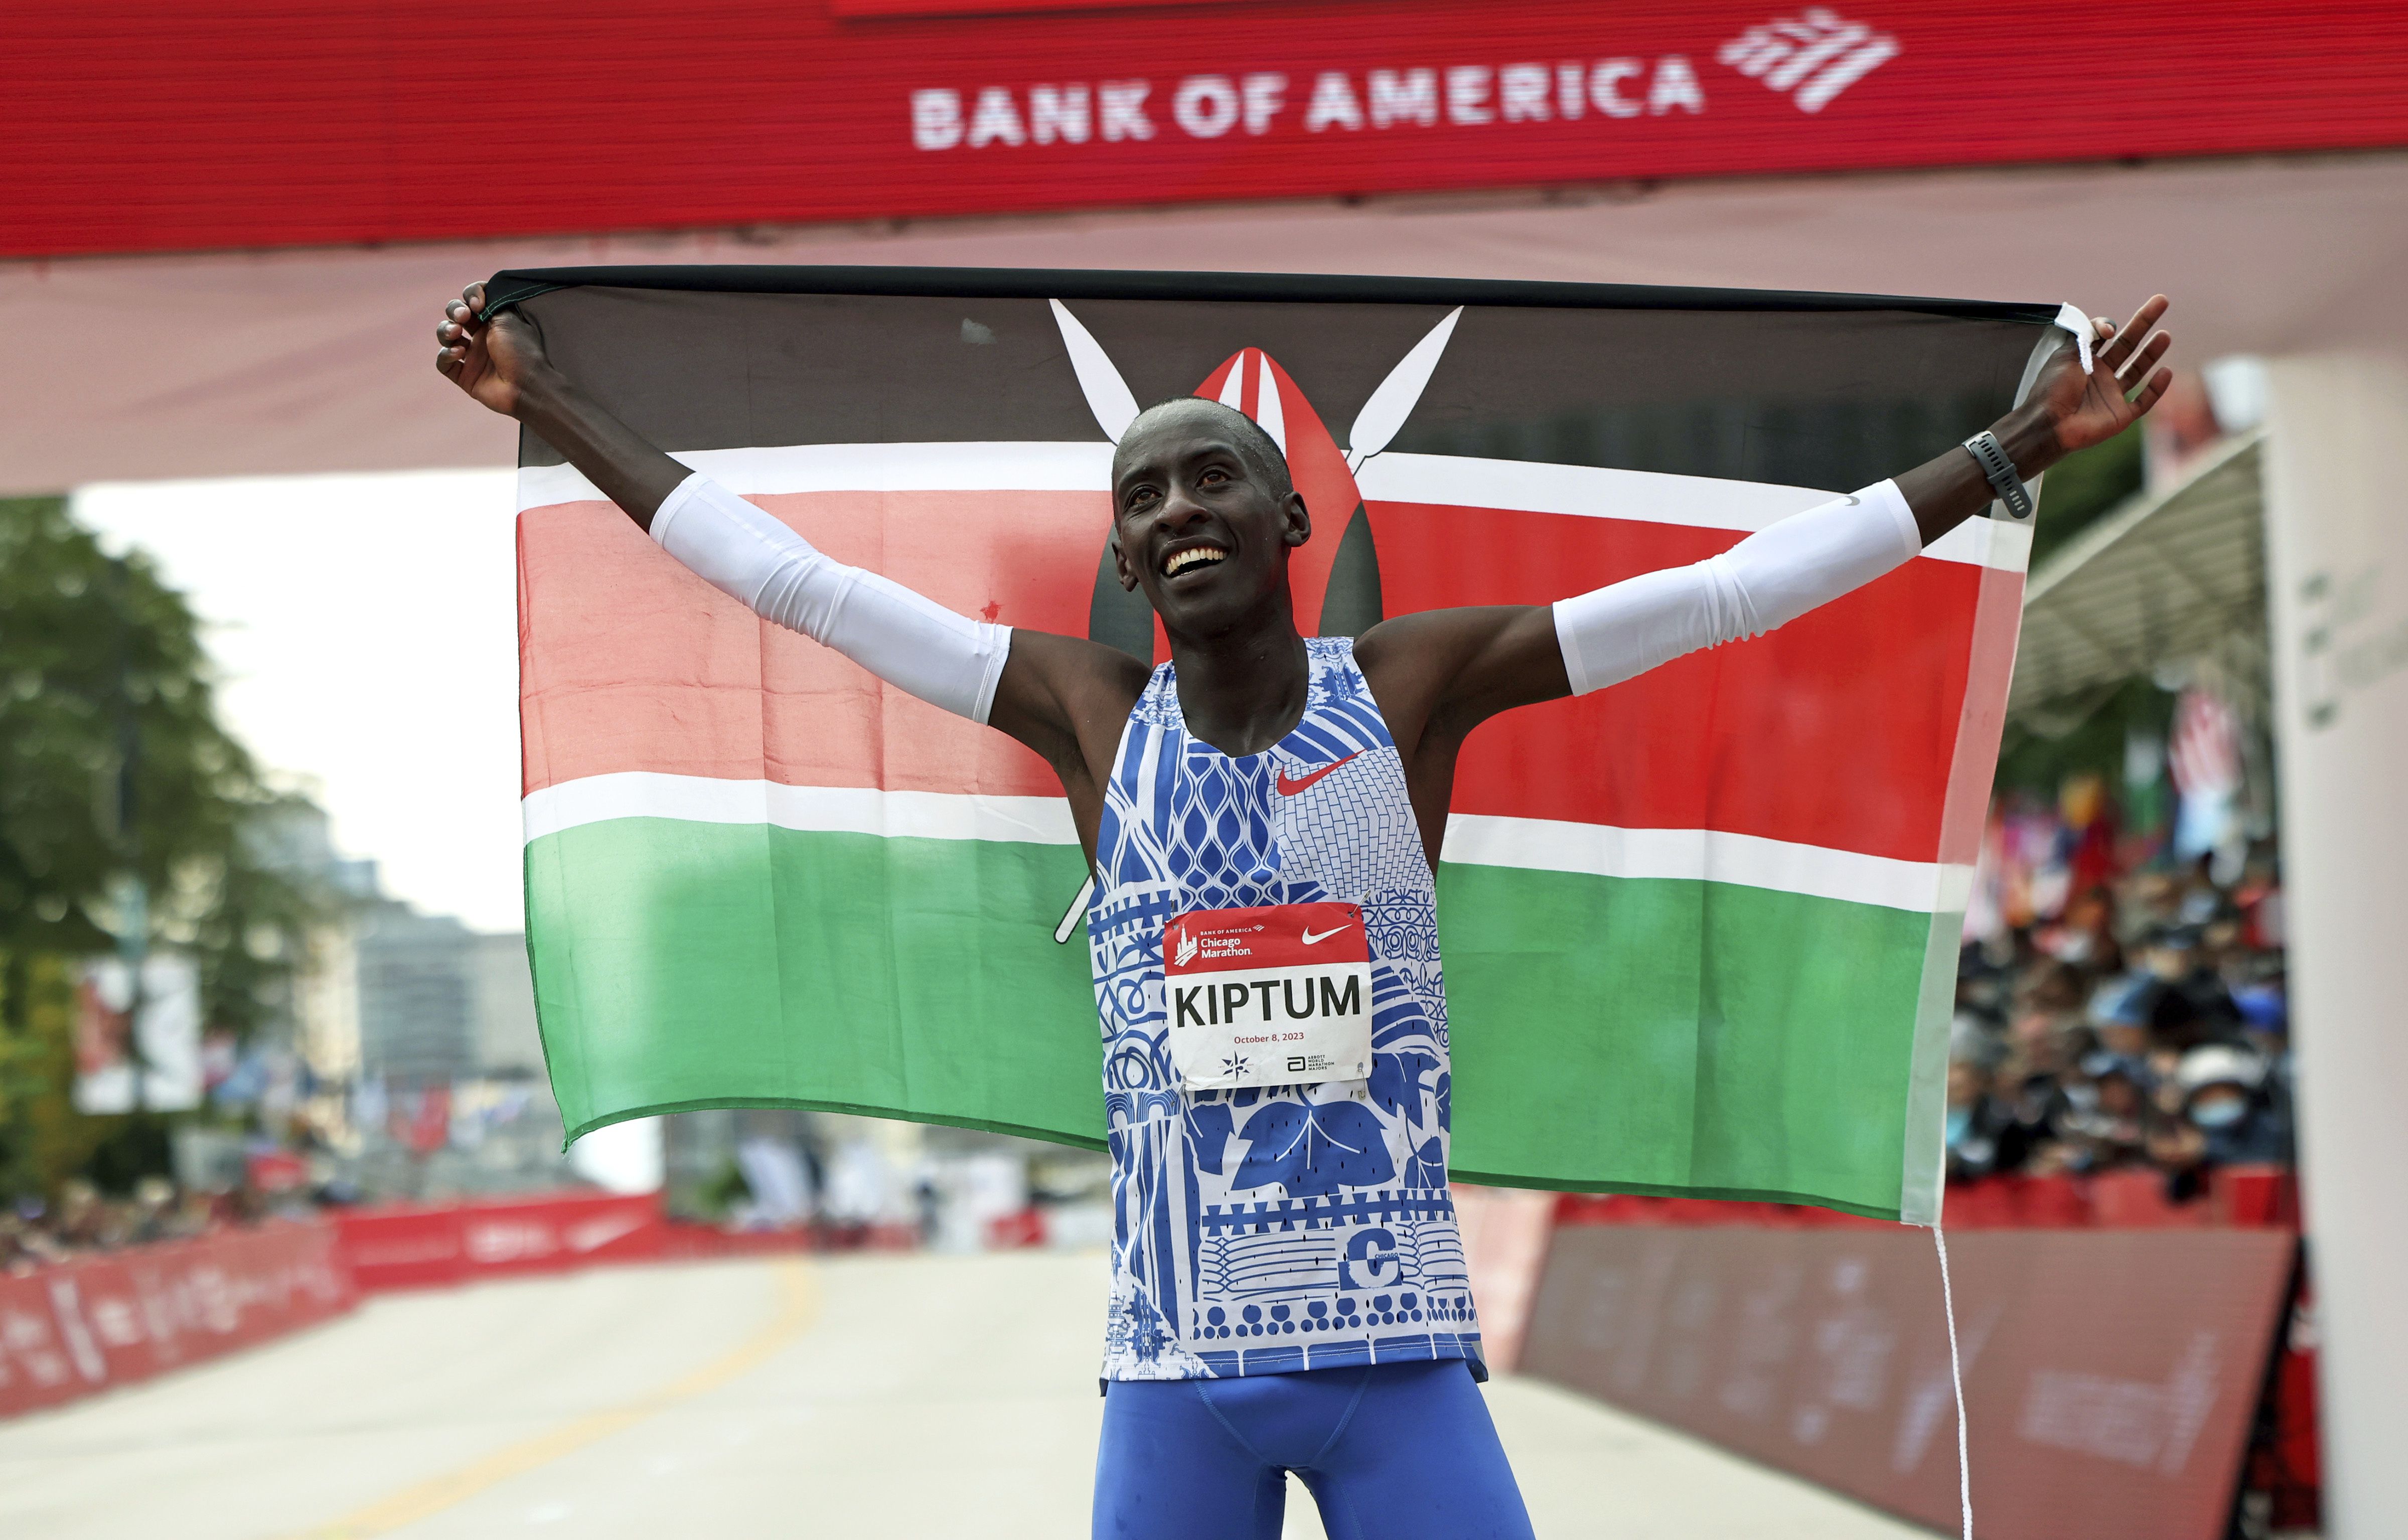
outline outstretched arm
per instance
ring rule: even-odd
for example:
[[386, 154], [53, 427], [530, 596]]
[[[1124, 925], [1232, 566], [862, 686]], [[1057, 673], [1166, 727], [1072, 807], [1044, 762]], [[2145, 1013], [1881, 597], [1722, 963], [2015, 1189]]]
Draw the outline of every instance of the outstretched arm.
[[[1357, 649], [1400, 744], [1432, 748], [1450, 763], [1454, 746], [1481, 720], [1511, 707], [1606, 687], [1693, 650], [1769, 631], [1888, 571], [1988, 504], [1995, 492], [1971, 452], [1956, 447], [1892, 480], [1783, 520], [1701, 563], [1641, 576], [1555, 605], [1457, 609], [1401, 617], [1368, 632]], [[2029, 397], [1991, 429], [2027, 482], [2069, 453], [2114, 436], [2151, 408], [2172, 380], [2159, 365], [2171, 337], [2152, 331], [2168, 303], [2156, 295], [2120, 330], [2101, 317], [2093, 323], [2102, 344], [2088, 373], [2069, 343], [2046, 364]]]
[[693, 473], [585, 395], [553, 366], [533, 324], [514, 310], [487, 321], [483, 314], [484, 286], [474, 283], [446, 307], [446, 319], [437, 328], [439, 370], [477, 402], [534, 430], [648, 533], [660, 506]]
[[1143, 686], [1145, 667], [1119, 651], [1087, 641], [970, 620], [881, 576], [831, 560], [779, 520], [663, 451], [581, 392], [552, 364], [535, 325], [513, 310], [487, 319], [482, 285], [470, 285], [438, 326], [438, 369], [480, 403], [532, 428], [680, 562], [757, 613], [846, 654], [887, 682], [954, 713], [1003, 731], [1045, 756], [1062, 777], [1083, 837], [1092, 838], [1101, 782], [1089, 764], [1108, 763], [1120, 720]]

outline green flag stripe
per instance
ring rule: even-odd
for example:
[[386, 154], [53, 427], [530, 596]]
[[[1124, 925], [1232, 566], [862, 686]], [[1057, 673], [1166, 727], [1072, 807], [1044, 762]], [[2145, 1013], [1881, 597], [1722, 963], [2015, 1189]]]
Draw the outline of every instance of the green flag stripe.
[[1937, 1089], [1914, 1050], [1924, 1036], [1944, 1037], [1946, 1017], [1922, 1008], [1928, 950], [1935, 932], [1955, 938], [1958, 919], [1711, 881], [1615, 877], [1448, 863], [1440, 867], [1440, 915], [1456, 1080], [1454, 1165], [1465, 1176], [1513, 1184], [1809, 1201], [1882, 1218], [1916, 1218], [1929, 1183], [1904, 1165], [1913, 1119]]
[[833, 1107], [1019, 1131], [1100, 1147], [1099, 1038], [1083, 948], [1054, 945], [1050, 929], [1083, 881], [1083, 862], [1076, 846], [796, 831], [771, 826], [635, 817], [581, 825], [534, 840], [525, 849], [530, 955], [547, 1057], [570, 1137], [628, 1117], [677, 1107], [779, 1105]]
[[[526, 850], [531, 955], [552, 1074], [571, 1136], [629, 1117], [700, 1106], [782, 1105], [899, 1116], [1099, 1146], [1104, 1124], [1097, 1030], [1083, 946], [1054, 944], [1050, 930], [1084, 876], [1076, 847], [985, 839], [937, 839], [629, 817], [577, 825], [532, 840]], [[1446, 863], [1440, 877], [1455, 1070], [1455, 1169], [1468, 1180], [1813, 1201], [1882, 1217], [1900, 1216], [1910, 1101], [1923, 1104], [1911, 1077], [1930, 939], [1952, 918], [1696, 879], [1625, 877]]]

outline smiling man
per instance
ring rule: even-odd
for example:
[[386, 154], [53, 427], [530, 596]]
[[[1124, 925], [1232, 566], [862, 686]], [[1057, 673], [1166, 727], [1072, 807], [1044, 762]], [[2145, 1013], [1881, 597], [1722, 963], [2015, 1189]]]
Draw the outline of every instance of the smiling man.
[[875, 575], [830, 561], [781, 521], [671, 458], [595, 404], [552, 366], [533, 328], [510, 312], [487, 320], [480, 285], [446, 307], [437, 366], [474, 399], [531, 427], [687, 567], [767, 619], [833, 647], [896, 687], [1013, 736], [1058, 774], [1096, 881], [1087, 922], [1104, 1062], [1116, 1215], [1094, 1527], [1097, 1536], [1277, 1536], [1288, 1471], [1304, 1479], [1332, 1535], [1526, 1537], [1530, 1524], [1480, 1394], [1481, 1339], [1447, 1181], [1451, 1062], [1432, 880], [1458, 752], [1472, 729], [1501, 711], [1607, 687], [1686, 652], [1764, 633], [1895, 567], [1995, 497], [2028, 511], [2022, 478], [2131, 424], [2167, 388], [2159, 296], [2121, 330], [2099, 320], [2096, 368], [2061, 348], [2023, 405], [1987, 432], [1897, 478], [1782, 520], [1714, 557], [1543, 606], [1453, 609], [1396, 617], [1354, 640], [1300, 635], [1290, 598], [1288, 558], [1314, 531], [1276, 442], [1242, 412], [1194, 397], [1156, 405], [1122, 434], [1112, 463], [1111, 553], [1118, 578], [1159, 614], [1172, 659], [1155, 669], [1098, 642], [971, 621]]

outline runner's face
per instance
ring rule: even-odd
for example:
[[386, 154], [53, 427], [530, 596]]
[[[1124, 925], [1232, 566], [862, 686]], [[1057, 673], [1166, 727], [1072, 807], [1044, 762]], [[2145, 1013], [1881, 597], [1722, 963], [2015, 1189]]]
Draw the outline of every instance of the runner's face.
[[1125, 588], [1141, 588], [1168, 630], [1208, 635], [1237, 623], [1285, 591], [1287, 550], [1309, 538], [1310, 525], [1300, 496], [1276, 494], [1213, 412], [1176, 407], [1148, 415], [1124, 440], [1116, 459], [1114, 550], [1117, 572]]

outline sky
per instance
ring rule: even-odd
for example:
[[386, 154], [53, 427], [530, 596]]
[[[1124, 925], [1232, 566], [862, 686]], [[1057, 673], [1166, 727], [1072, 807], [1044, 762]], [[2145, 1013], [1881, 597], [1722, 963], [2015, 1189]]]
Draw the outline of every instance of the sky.
[[73, 494], [73, 513], [115, 552], [138, 546], [199, 614], [220, 675], [221, 717], [279, 782], [308, 791], [329, 813], [339, 851], [378, 862], [384, 890], [427, 912], [452, 914], [482, 932], [522, 929], [513, 471], [471, 470], [92, 484]]

